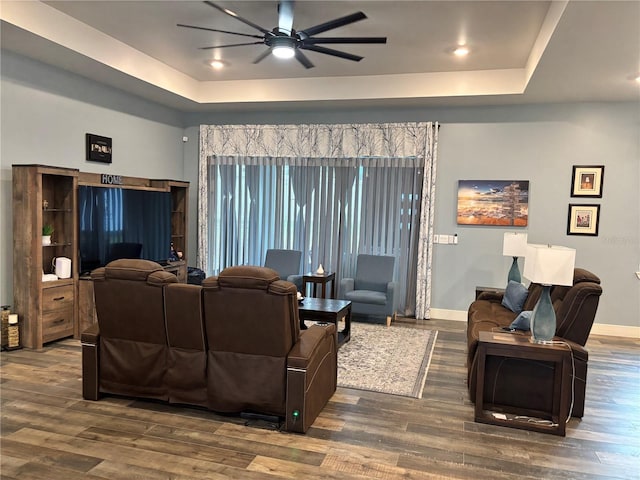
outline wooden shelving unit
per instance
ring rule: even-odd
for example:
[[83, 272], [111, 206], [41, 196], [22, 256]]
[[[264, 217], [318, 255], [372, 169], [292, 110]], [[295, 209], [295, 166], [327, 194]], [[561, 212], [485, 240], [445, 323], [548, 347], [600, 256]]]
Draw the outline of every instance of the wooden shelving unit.
[[[79, 279], [78, 268], [78, 185], [97, 185], [171, 192], [172, 203], [171, 224], [171, 240], [176, 250], [183, 253], [182, 260], [168, 263], [164, 268], [176, 274], [179, 281], [187, 283], [188, 198], [189, 182], [118, 176], [119, 184], [105, 185], [101, 174], [79, 172], [78, 170], [38, 165], [13, 165], [12, 171], [13, 181], [13, 279], [14, 301], [12, 311], [18, 313], [22, 331], [22, 346], [39, 349], [47, 342], [74, 335], [78, 337], [96, 319], [93, 303], [93, 286], [90, 279]], [[56, 257], [66, 257], [72, 260], [71, 278], [43, 282], [43, 274], [53, 273], [52, 263]], [[42, 229], [44, 224], [51, 224], [54, 229], [51, 245], [42, 245]]]
[[[14, 242], [13, 269], [14, 311], [18, 313], [22, 328], [21, 345], [31, 348], [41, 348], [44, 343], [73, 335], [76, 322], [77, 254], [77, 186], [78, 170], [36, 165], [14, 165], [12, 170], [13, 184], [13, 230]], [[43, 282], [43, 274], [53, 273], [53, 262], [56, 257], [66, 257], [71, 259], [71, 278]], [[42, 229], [45, 224], [54, 225], [51, 245], [42, 245]]]
[[172, 197], [171, 240], [176, 251], [182, 252], [182, 259], [186, 264], [188, 229], [187, 231], [188, 219], [188, 194], [189, 182], [182, 182], [170, 181], [168, 182]]

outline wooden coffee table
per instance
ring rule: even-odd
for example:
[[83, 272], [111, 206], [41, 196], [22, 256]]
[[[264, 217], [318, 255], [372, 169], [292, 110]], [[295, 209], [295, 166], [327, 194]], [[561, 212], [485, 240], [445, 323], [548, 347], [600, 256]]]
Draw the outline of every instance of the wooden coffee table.
[[329, 322], [334, 323], [338, 329], [338, 322], [344, 318], [345, 324], [343, 331], [337, 331], [337, 346], [339, 347], [350, 339], [351, 307], [351, 301], [306, 297], [303, 302], [299, 303], [299, 316], [301, 321], [312, 321]]

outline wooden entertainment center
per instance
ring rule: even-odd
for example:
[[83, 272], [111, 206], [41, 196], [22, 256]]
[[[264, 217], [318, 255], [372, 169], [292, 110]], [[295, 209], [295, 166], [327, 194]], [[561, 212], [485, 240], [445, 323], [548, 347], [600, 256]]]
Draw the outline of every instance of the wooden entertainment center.
[[[180, 282], [187, 282], [188, 193], [189, 182], [170, 180], [161, 180], [105, 174], [85, 173], [72, 169], [40, 165], [13, 165], [13, 282], [14, 302], [12, 310], [18, 314], [21, 327], [21, 342], [24, 347], [40, 349], [44, 343], [73, 335], [78, 339], [82, 330], [95, 320], [93, 305], [93, 286], [89, 277], [80, 278], [78, 269], [79, 257], [78, 187], [84, 185], [167, 192], [171, 192], [171, 240], [176, 250], [184, 252], [181, 261], [167, 263], [163, 268], [176, 274]], [[44, 275], [52, 273], [52, 263], [57, 256], [71, 259], [71, 277], [44, 281]], [[44, 225], [51, 225], [54, 231], [50, 244], [43, 243], [42, 234]]]

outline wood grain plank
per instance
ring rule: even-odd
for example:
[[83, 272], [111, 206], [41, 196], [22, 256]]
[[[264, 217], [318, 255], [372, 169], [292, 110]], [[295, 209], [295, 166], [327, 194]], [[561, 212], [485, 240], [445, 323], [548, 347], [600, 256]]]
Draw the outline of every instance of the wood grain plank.
[[514, 479], [639, 480], [636, 467], [640, 452], [640, 389], [640, 340], [592, 336], [588, 344], [590, 357], [584, 418], [569, 421], [566, 438], [473, 422], [474, 411], [466, 388], [466, 344], [465, 323], [436, 320], [403, 322], [403, 328], [434, 328], [439, 330], [422, 400], [343, 388], [339, 388], [305, 436], [247, 426], [240, 417], [221, 415], [203, 409], [108, 395], [96, 402], [81, 399], [81, 350], [78, 340], [68, 339], [55, 342], [38, 351], [29, 349], [0, 353], [1, 478], [22, 479], [95, 478], [115, 480], [155, 479], [236, 479], [240, 480], [285, 479], [432, 479], [495, 480]]

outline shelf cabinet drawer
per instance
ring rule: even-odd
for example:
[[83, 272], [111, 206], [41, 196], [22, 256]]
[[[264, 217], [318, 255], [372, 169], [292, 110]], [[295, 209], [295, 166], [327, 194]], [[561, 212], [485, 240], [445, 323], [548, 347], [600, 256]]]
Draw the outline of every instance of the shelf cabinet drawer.
[[56, 310], [61, 309], [72, 308], [74, 303], [74, 289], [72, 284], [43, 289], [42, 296], [42, 306], [43, 314], [51, 310]]
[[68, 284], [47, 288], [43, 288], [42, 293], [42, 341], [44, 343], [68, 336], [73, 335], [74, 331], [74, 301], [75, 297], [73, 284]]
[[74, 331], [73, 312], [73, 306], [67, 308], [52, 310], [44, 312], [42, 316], [42, 330], [43, 342], [47, 342], [68, 336], [73, 335]]

